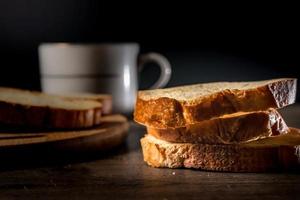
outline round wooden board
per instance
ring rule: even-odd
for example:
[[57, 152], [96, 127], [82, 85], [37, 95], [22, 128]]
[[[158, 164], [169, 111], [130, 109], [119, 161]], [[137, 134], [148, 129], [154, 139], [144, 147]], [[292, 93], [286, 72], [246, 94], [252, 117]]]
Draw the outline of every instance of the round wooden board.
[[9, 148], [28, 147], [37, 145], [41, 146], [50, 144], [52, 149], [53, 148], [56, 150], [65, 150], [80, 151], [99, 150], [103, 150], [111, 148], [118, 145], [122, 143], [126, 137], [129, 127], [127, 120], [124, 116], [120, 115], [110, 115], [102, 117], [102, 124], [98, 126], [89, 129], [75, 130], [70, 131], [66, 130], [62, 131], [47, 132], [31, 133], [20, 133], [22, 132], [14, 133], [6, 132], [0, 133], [0, 148], [2, 149]]

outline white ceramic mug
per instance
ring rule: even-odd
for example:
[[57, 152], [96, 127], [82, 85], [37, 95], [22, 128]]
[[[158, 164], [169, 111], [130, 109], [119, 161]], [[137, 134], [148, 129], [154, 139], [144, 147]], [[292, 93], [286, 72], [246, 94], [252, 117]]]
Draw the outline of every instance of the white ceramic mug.
[[[159, 79], [151, 88], [160, 88], [165, 86], [169, 81], [171, 74], [171, 66], [167, 59], [163, 56], [157, 53], [149, 53], [138, 56], [139, 52], [139, 45], [135, 43], [99, 44], [79, 44], [57, 43], [47, 43], [39, 45], [39, 51], [40, 69], [42, 90], [47, 93], [59, 94], [70, 93], [108, 93], [113, 95], [113, 111], [128, 114], [132, 112], [135, 103], [138, 86], [138, 68], [141, 70], [145, 63], [150, 62], [155, 62], [160, 66], [161, 72]], [[137, 64], [137, 59], [140, 62]]]

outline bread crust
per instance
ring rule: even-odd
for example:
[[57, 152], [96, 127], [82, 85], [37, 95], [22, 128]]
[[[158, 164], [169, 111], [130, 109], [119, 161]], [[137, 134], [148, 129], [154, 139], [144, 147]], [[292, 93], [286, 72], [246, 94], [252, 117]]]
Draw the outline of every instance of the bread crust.
[[288, 168], [292, 166], [298, 165], [298, 158], [295, 154], [295, 148], [288, 147], [256, 148], [243, 147], [238, 145], [218, 145], [200, 144], [178, 143], [169, 143], [165, 142], [161, 143], [157, 140], [150, 138], [154, 136], [146, 135], [141, 141], [144, 160], [149, 165], [153, 167], [182, 168], [191, 168], [216, 171], [241, 172], [264, 172], [272, 170], [277, 170], [283, 167]]
[[0, 119], [1, 123], [24, 126], [42, 128], [69, 128], [67, 129], [76, 128], [81, 128], [90, 127], [101, 123], [101, 106], [89, 109], [79, 110], [74, 110], [55, 108], [36, 106], [25, 105], [19, 104], [15, 104], [8, 102], [0, 101]]
[[101, 123], [101, 117], [104, 111], [106, 114], [111, 112], [111, 104], [112, 100], [110, 95], [101, 95], [97, 94], [93, 95], [82, 95], [78, 94], [73, 97], [69, 96], [49, 95], [39, 92], [12, 88], [0, 87], [0, 91], [5, 94], [6, 92], [11, 93], [21, 93], [28, 95], [28, 99], [32, 96], [41, 96], [44, 98], [48, 96], [52, 98], [59, 99], [66, 103], [71, 102], [69, 103], [79, 102], [85, 105], [85, 101], [89, 106], [83, 109], [79, 108], [64, 108], [62, 104], [61, 107], [41, 105], [33, 105], [22, 103], [15, 103], [5, 100], [0, 100], [0, 122], [6, 124], [46, 129], [58, 129], [62, 128], [64, 129], [83, 128], [95, 126]]
[[297, 79], [278, 79], [277, 81], [271, 82], [263, 86], [254, 89], [240, 90], [224, 90], [215, 94], [201, 97], [192, 101], [179, 101], [175, 99], [166, 97], [162, 97], [155, 99], [150, 99], [144, 100], [142, 97], [143, 92], [139, 92], [134, 113], [134, 120], [137, 122], [149, 127], [158, 128], [171, 128], [184, 127], [188, 124], [191, 124], [228, 114], [242, 111], [245, 112], [265, 110], [269, 108], [280, 108], [291, 104], [295, 102]]
[[233, 114], [226, 116], [203, 121], [195, 124], [190, 124], [185, 127], [159, 129], [147, 127], [147, 132], [155, 137], [169, 142], [184, 143], [220, 144], [236, 144], [270, 136], [274, 136], [287, 133], [289, 129], [279, 113], [274, 109], [270, 109], [267, 111], [262, 111], [237, 114]]

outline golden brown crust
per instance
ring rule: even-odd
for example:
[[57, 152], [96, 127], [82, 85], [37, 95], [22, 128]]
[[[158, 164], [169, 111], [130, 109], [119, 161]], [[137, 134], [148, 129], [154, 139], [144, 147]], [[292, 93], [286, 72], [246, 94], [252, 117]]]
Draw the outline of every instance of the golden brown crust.
[[0, 101], [0, 119], [1, 123], [16, 125], [20, 125], [32, 127], [43, 128], [79, 128], [90, 127], [96, 125], [100, 123], [101, 113], [101, 106], [89, 109], [81, 110], [53, 108], [47, 107], [32, 106], [28, 105], [16, 104]]
[[[48, 95], [40, 92], [11, 88], [0, 87], [3, 96], [13, 93], [19, 94], [23, 94], [25, 98], [29, 99], [34, 98], [33, 102], [45, 101], [46, 99], [57, 104], [58, 99], [61, 104], [57, 105], [53, 104], [31, 104], [31, 101], [26, 102], [18, 101], [0, 100], [0, 122], [6, 124], [25, 126], [39, 128], [65, 128], [69, 129], [90, 127], [99, 124], [103, 111], [107, 113], [111, 111], [111, 95], [101, 95], [97, 94], [93, 95], [77, 95], [72, 97], [70, 96]], [[73, 105], [77, 103], [84, 106], [83, 108], [80, 106], [68, 108], [69, 104]], [[101, 104], [102, 101], [105, 104]]]
[[192, 102], [179, 101], [175, 99], [165, 97], [156, 99], [144, 100], [138, 96], [135, 109], [134, 116], [135, 121], [150, 127], [159, 128], [170, 128], [183, 127], [187, 125], [220, 116], [241, 111], [247, 112], [252, 111], [265, 110], [269, 108], [280, 108], [291, 104], [295, 101], [296, 85], [296, 79], [280, 79], [280, 80], [255, 89], [239, 90], [226, 90], [206, 97], [202, 97]]
[[173, 99], [168, 98], [164, 97], [166, 98], [160, 98], [158, 99], [145, 101], [139, 98], [137, 100], [135, 109], [134, 114], [134, 120], [145, 125], [159, 128], [162, 127], [170, 127], [183, 126], [187, 123], [185, 123], [185, 119], [183, 115], [183, 109], [181, 103]]
[[196, 123], [197, 124], [189, 124], [185, 127], [171, 128], [163, 129], [159, 129], [147, 127], [147, 132], [155, 137], [169, 142], [184, 143], [191, 143], [214, 144], [234, 144], [251, 140], [257, 139], [262, 137], [273, 136], [286, 133], [290, 130], [278, 112], [274, 109], [270, 109], [267, 111], [251, 112], [247, 113], [237, 114], [232, 114], [225, 117], [215, 118]]
[[297, 157], [294, 148], [253, 148], [243, 147], [236, 145], [218, 145], [198, 144], [180, 143], [182, 144], [170, 143], [161, 143], [155, 140], [149, 139], [149, 135], [141, 139], [141, 142], [144, 159], [150, 166], [157, 167], [180, 168], [193, 168], [205, 170], [237, 172], [262, 172], [277, 169], [283, 166], [287, 168], [294, 164], [298, 165]]

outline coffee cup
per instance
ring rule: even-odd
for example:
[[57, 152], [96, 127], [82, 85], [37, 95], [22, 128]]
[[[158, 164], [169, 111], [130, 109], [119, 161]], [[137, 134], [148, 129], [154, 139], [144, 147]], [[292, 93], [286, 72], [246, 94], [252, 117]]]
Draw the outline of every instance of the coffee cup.
[[139, 55], [140, 46], [136, 43], [86, 44], [58, 43], [44, 43], [39, 46], [39, 50], [40, 72], [42, 91], [47, 93], [56, 94], [79, 93], [105, 93], [113, 95], [113, 111], [116, 113], [130, 114], [133, 110], [136, 98], [138, 87], [138, 72], [144, 67], [146, 63], [151, 62], [157, 63], [161, 70], [160, 76], [151, 88], [162, 88], [167, 84], [171, 76], [171, 67], [169, 62], [163, 55], [156, 53], [150, 53]]

